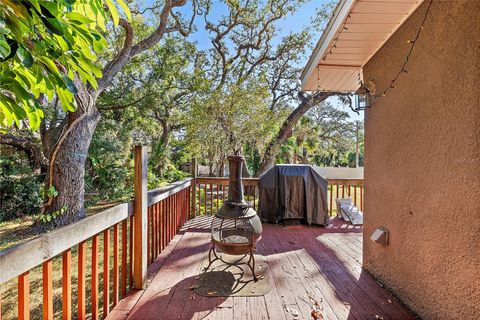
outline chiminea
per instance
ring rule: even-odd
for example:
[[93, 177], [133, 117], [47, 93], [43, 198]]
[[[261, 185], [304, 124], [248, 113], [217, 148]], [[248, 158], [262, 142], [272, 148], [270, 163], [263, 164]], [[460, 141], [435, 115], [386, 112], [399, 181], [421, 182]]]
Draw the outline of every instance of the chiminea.
[[[229, 181], [228, 198], [212, 219], [211, 233], [212, 247], [209, 252], [209, 266], [214, 261], [219, 259], [228, 264], [238, 264], [245, 256], [250, 255], [247, 264], [250, 268], [253, 274], [254, 280], [257, 281], [255, 273], [255, 262], [253, 252], [254, 247], [262, 232], [262, 226], [261, 221], [255, 210], [245, 200], [242, 179], [242, 168], [244, 157], [236, 155], [234, 156], [228, 156], [230, 177]], [[231, 255], [244, 255], [237, 262], [229, 263], [221, 259], [216, 252], [217, 248], [226, 254]], [[215, 257], [212, 261], [211, 257], [212, 252]]]

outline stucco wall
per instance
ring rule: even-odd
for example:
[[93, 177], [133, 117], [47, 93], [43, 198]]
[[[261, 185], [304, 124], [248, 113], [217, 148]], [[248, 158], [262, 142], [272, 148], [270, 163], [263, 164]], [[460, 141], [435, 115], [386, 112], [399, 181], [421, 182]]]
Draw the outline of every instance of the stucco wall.
[[[424, 29], [411, 57], [407, 73], [401, 75], [395, 87], [366, 111], [365, 176], [364, 267], [401, 298], [412, 310], [425, 319], [480, 319], [480, 57], [480, 1], [434, 1]], [[367, 64], [364, 71], [365, 80], [375, 80], [377, 88], [383, 89], [399, 70], [409, 48], [408, 40], [414, 37], [426, 10], [427, 0]], [[390, 244], [384, 247], [369, 240], [371, 233], [381, 225], [390, 230]]]

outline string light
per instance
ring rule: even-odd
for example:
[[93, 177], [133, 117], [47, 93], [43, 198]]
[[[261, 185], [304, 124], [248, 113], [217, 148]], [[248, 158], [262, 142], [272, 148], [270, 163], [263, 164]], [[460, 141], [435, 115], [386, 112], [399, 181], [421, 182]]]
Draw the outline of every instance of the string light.
[[429, 13], [433, 0], [430, 0], [430, 2], [426, 10], [424, 17], [414, 39], [408, 40], [407, 41], [408, 44], [412, 44], [410, 48], [399, 71], [387, 87], [382, 91], [380, 95], [373, 96], [375, 97], [377, 101], [380, 97], [384, 97], [390, 89], [394, 89], [395, 87], [395, 83], [398, 79], [402, 73], [408, 73], [407, 66], [408, 62], [410, 61], [410, 57], [421, 33], [424, 28], [424, 25]]
[[[333, 39], [333, 43], [330, 49], [322, 58], [322, 61], [326, 61], [326, 60], [328, 56], [333, 54], [333, 48], [337, 48], [337, 43], [343, 31], [348, 31], [348, 29], [346, 26], [348, 19], [352, 17], [349, 13], [348, 15], [344, 22], [340, 31], [337, 36]], [[317, 76], [317, 90], [320, 90], [320, 85], [319, 87], [320, 81], [320, 65], [318, 65]], [[360, 73], [359, 75], [359, 84], [362, 85], [361, 79], [360, 78]]]
[[[337, 43], [343, 31], [348, 31], [348, 29], [346, 26], [348, 19], [351, 18], [350, 13], [345, 20], [339, 33], [338, 34], [333, 40], [332, 48], [337, 48]], [[329, 55], [333, 54], [332, 49], [330, 49], [322, 58], [323, 61], [327, 61], [326, 60], [328, 56]]]

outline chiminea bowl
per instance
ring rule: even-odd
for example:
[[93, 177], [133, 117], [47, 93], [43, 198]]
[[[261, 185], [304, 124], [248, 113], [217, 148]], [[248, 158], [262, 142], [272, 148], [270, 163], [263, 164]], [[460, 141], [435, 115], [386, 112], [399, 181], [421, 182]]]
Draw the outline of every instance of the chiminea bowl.
[[[241, 217], [231, 218], [215, 215], [212, 221], [212, 240], [217, 248], [224, 253], [232, 255], [237, 255], [248, 254], [253, 248], [256, 242], [261, 237], [262, 228], [261, 221], [254, 211], [254, 215], [246, 215]], [[246, 206], [245, 211], [254, 210], [251, 208]]]

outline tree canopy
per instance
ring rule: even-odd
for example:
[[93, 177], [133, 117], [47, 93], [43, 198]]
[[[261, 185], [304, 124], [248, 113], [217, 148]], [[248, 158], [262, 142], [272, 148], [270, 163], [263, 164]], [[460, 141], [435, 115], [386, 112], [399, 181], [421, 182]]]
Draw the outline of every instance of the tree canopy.
[[[209, 166], [211, 175], [222, 175], [228, 153], [245, 154], [251, 175], [259, 175], [275, 163], [307, 163], [324, 166], [355, 165], [355, 126], [346, 110], [350, 97], [342, 94], [341, 99], [331, 100], [335, 93], [301, 93], [298, 79], [307, 55], [312, 48], [312, 42], [331, 14], [332, 4], [319, 7], [315, 20], [301, 30], [286, 32], [280, 28], [282, 20], [295, 14], [304, 1], [223, 1], [215, 4], [225, 9], [221, 15], [211, 15], [214, 3], [194, 0], [187, 5], [185, 0], [161, 2], [146, 6], [141, 3], [106, 0], [44, 1], [27, 0], [20, 3], [8, 0], [0, 0], [2, 4], [0, 15], [0, 53], [2, 73], [0, 82], [0, 148], [5, 151], [0, 159], [0, 172], [8, 177], [4, 185], [30, 202], [31, 207], [18, 207], [10, 197], [2, 202], [10, 208], [7, 219], [25, 210], [39, 215], [39, 219], [59, 226], [84, 217], [84, 207], [101, 201], [126, 200], [131, 194], [133, 160], [131, 151], [133, 144], [149, 145], [149, 183], [151, 189], [163, 183], [180, 179], [188, 174], [180, 169], [194, 157], [203, 165]], [[204, 30], [209, 43], [200, 45], [189, 38], [195, 28]], [[29, 188], [18, 188], [15, 181], [28, 177], [36, 180]]]

